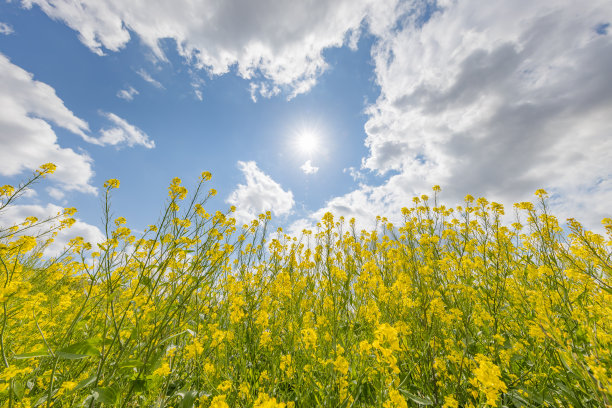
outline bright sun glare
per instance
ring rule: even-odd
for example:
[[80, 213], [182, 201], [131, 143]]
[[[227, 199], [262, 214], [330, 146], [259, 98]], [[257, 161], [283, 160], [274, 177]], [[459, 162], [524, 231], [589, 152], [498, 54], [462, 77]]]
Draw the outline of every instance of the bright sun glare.
[[310, 131], [304, 131], [300, 132], [297, 136], [296, 143], [297, 150], [301, 153], [306, 154], [312, 154], [317, 150], [319, 142], [317, 134], [315, 132], [308, 130]]

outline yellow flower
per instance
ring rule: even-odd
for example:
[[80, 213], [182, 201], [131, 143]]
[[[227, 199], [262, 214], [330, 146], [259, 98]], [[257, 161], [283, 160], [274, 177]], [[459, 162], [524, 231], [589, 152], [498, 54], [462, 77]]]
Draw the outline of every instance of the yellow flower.
[[232, 386], [232, 382], [228, 380], [224, 381], [217, 387], [217, 390], [223, 393], [224, 393], [230, 390]]
[[207, 181], [211, 179], [212, 175], [210, 172], [206, 171], [205, 171], [201, 173], [201, 178], [203, 181]]
[[442, 408], [458, 408], [458, 401], [452, 396], [446, 396], [444, 402], [444, 404]]
[[336, 370], [337, 371], [343, 375], [347, 375], [349, 368], [349, 362], [342, 356], [338, 356], [333, 363]]
[[1, 187], [0, 188], [0, 197], [4, 196], [8, 197], [12, 195], [14, 193], [15, 189], [13, 186], [9, 185], [5, 185]]
[[408, 406], [405, 399], [402, 397], [398, 390], [394, 389], [393, 389], [389, 391], [389, 398], [383, 405], [384, 408], [407, 408]]
[[288, 377], [292, 377], [294, 373], [294, 370], [292, 366], [292, 359], [291, 355], [282, 355], [281, 358], [280, 365], [280, 369], [285, 372]]
[[38, 173], [42, 175], [50, 174], [54, 173], [57, 167], [55, 164], [51, 163], [46, 163], [42, 165], [41, 165], [37, 172]]
[[31, 236], [22, 236], [17, 240], [17, 244], [20, 248], [21, 253], [22, 252], [27, 252], [36, 247], [37, 242], [35, 238]]
[[120, 185], [120, 181], [117, 179], [109, 179], [104, 183], [104, 187], [109, 189], [118, 188]]
[[500, 379], [501, 375], [501, 371], [497, 365], [493, 364], [489, 358], [481, 354], [476, 354], [475, 359], [479, 366], [474, 370], [475, 382], [479, 387], [481, 392], [485, 394], [487, 400], [485, 404], [496, 408], [500, 392], [506, 392], [507, 390], [506, 384]]
[[156, 376], [165, 376], [171, 373], [171, 370], [169, 364], [166, 362], [153, 372], [153, 375]]
[[226, 402], [226, 395], [218, 395], [213, 398], [211, 402], [210, 408], [229, 408], [229, 406]]
[[204, 349], [202, 345], [199, 341], [198, 339], [194, 339], [193, 343], [185, 347], [185, 348], [187, 354], [186, 355], [188, 359], [192, 359], [203, 352]]
[[67, 216], [71, 216], [75, 214], [77, 211], [77, 209], [73, 207], [68, 207], [63, 209], [63, 215]]
[[285, 404], [281, 402], [277, 402], [276, 398], [271, 398], [268, 394], [264, 393], [259, 393], [258, 397], [254, 403], [253, 408], [285, 408]]
[[306, 349], [312, 349], [316, 348], [317, 338], [317, 336], [315, 330], [311, 328], [307, 328], [302, 330], [302, 339], [304, 343]]

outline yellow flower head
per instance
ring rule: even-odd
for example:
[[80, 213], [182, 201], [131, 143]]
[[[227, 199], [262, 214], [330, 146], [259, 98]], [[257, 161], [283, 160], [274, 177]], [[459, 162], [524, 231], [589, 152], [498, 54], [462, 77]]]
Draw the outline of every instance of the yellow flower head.
[[120, 185], [120, 181], [117, 179], [109, 179], [104, 183], [104, 187], [109, 189], [118, 188]]
[[57, 167], [55, 164], [51, 163], [46, 163], [42, 165], [41, 165], [39, 169], [37, 171], [38, 174], [43, 175], [43, 177], [47, 174], [53, 174], [55, 171]]
[[11, 196], [14, 193], [15, 189], [13, 186], [9, 185], [5, 185], [1, 187], [0, 188], [0, 197], [4, 196], [7, 197]]
[[226, 396], [224, 395], [218, 395], [213, 398], [211, 402], [210, 408], [229, 408], [229, 406], [226, 402]]

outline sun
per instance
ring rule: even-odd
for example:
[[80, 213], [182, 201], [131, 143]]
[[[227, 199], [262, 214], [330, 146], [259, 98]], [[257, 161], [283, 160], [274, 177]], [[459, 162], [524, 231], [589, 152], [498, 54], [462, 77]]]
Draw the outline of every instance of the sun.
[[296, 150], [301, 153], [307, 155], [312, 154], [316, 152], [319, 146], [319, 138], [317, 133], [311, 130], [305, 130], [298, 133], [295, 140]]

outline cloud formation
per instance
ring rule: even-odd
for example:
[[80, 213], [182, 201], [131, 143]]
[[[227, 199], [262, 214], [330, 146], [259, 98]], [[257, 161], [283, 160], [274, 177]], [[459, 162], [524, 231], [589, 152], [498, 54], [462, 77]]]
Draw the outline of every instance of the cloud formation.
[[113, 113], [102, 112], [102, 115], [115, 125], [107, 129], [102, 129], [96, 143], [102, 145], [111, 145], [115, 146], [120, 145], [126, 145], [131, 148], [137, 144], [150, 149], [155, 147], [155, 143], [141, 130]]
[[0, 53], [0, 81], [3, 85], [0, 90], [0, 175], [13, 176], [27, 170], [34, 170], [44, 163], [51, 162], [57, 165], [57, 170], [50, 178], [59, 184], [52, 190], [54, 198], [64, 194], [60, 190], [95, 194], [97, 189], [90, 184], [93, 174], [93, 161], [87, 153], [81, 150], [77, 152], [73, 149], [61, 147], [52, 125], [66, 129], [82, 138], [86, 142], [101, 146], [110, 145], [117, 146], [126, 145], [130, 147], [137, 145], [152, 149], [155, 145], [144, 132], [113, 113], [102, 113], [113, 126], [101, 130], [99, 136], [91, 136], [88, 124], [68, 109], [50, 86], [34, 79], [32, 74], [11, 63], [7, 57]]
[[417, 10], [398, 29], [382, 33], [372, 52], [377, 83], [381, 86], [381, 95], [367, 111], [369, 118], [365, 126], [369, 154], [363, 159], [362, 168], [387, 177], [381, 185], [363, 186], [347, 195], [330, 200], [324, 208], [314, 214], [314, 219], [330, 208], [339, 214], [365, 216], [394, 214], [403, 206], [409, 206], [411, 196], [429, 191], [434, 184], [442, 185], [444, 199], [457, 202], [466, 194], [480, 195], [507, 203], [530, 199], [537, 188], [544, 188], [551, 192], [554, 209], [561, 217], [581, 215], [594, 228], [604, 216], [610, 216], [609, 202], [612, 197], [612, 123], [609, 118], [612, 111], [612, 35], [604, 28], [612, 18], [612, 4], [604, 0], [581, 4], [568, 0], [552, 4], [527, 1], [484, 3], [473, 0], [443, 2], [429, 18]]
[[0, 118], [0, 176], [14, 176], [26, 170], [34, 170], [44, 163], [53, 161], [58, 167], [56, 173], [51, 176], [64, 190], [88, 193], [95, 193], [96, 189], [90, 184], [93, 174], [91, 158], [85, 153], [61, 147], [53, 130], [51, 124], [64, 128], [84, 138], [88, 138], [86, 133], [89, 129], [87, 123], [73, 114], [56, 94], [53, 88], [44, 83], [34, 80], [32, 74], [13, 64], [4, 55], [0, 54]]
[[306, 161], [300, 168], [305, 174], [314, 174], [318, 172], [319, 168], [312, 165], [312, 163], [310, 159]]
[[285, 191], [280, 184], [275, 181], [268, 175], [258, 168], [256, 162], [252, 161], [244, 162], [238, 160], [238, 167], [242, 172], [246, 180], [246, 184], [238, 184], [237, 188], [231, 193], [226, 202], [236, 207], [236, 219], [240, 222], [247, 222], [255, 218], [260, 214], [270, 210], [276, 216], [288, 215], [291, 211], [294, 205], [293, 193], [290, 191]]
[[143, 69], [139, 69], [136, 73], [144, 80], [149, 83], [155, 86], [156, 88], [161, 89], [165, 89], [163, 85], [158, 81], [151, 76], [148, 72]]
[[[366, 20], [374, 31], [384, 29], [398, 6], [398, 0], [315, 0], [307, 2], [290, 2], [279, 0], [269, 0], [257, 2], [239, 0], [191, 2], [187, 0], [175, 1], [153, 0], [145, 2], [128, 2], [116, 0], [22, 0], [24, 6], [38, 5], [48, 16], [62, 21], [79, 33], [80, 40], [95, 53], [103, 55], [106, 50], [117, 51], [126, 45], [132, 32], [151, 48], [158, 58], [164, 60], [165, 56], [160, 43], [162, 39], [174, 39], [180, 55], [197, 67], [205, 69], [213, 75], [226, 74], [234, 65], [240, 77], [253, 79], [262, 95], [274, 92], [274, 85], [280, 86], [291, 97], [309, 90], [316, 82], [317, 77], [327, 68], [322, 52], [327, 48], [338, 47], [344, 44], [355, 45], [361, 31], [362, 22]], [[268, 81], [273, 84], [262, 86], [262, 81]]]
[[139, 93], [136, 89], [131, 86], [130, 86], [126, 89], [122, 89], [117, 92], [117, 97], [118, 97], [127, 101], [132, 101], [135, 95], [138, 95]]
[[8, 24], [3, 22], [0, 22], [0, 34], [7, 35], [12, 34], [14, 31], [12, 27]]

